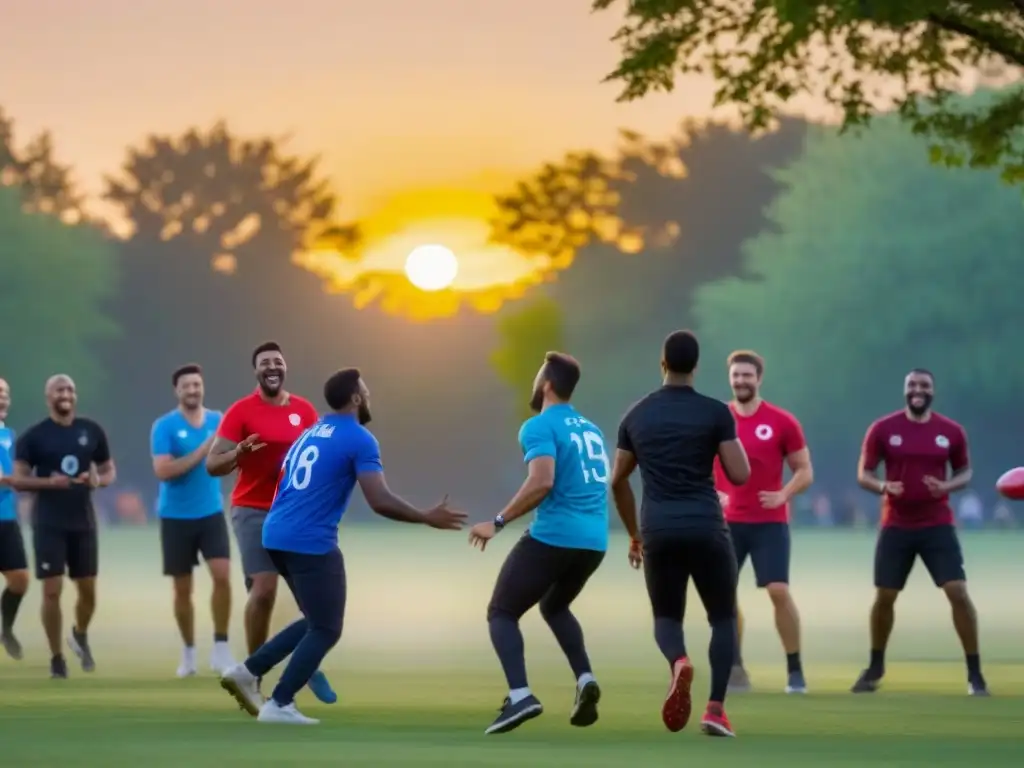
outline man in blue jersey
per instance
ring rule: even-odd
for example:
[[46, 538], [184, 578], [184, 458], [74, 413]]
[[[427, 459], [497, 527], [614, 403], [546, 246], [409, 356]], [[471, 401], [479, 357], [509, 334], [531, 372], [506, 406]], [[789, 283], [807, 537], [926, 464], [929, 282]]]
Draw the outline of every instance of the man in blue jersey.
[[[338, 545], [338, 527], [357, 482], [369, 506], [380, 516], [402, 522], [419, 523], [443, 530], [460, 530], [466, 515], [449, 508], [446, 499], [432, 509], [420, 511], [392, 493], [385, 481], [378, 442], [365, 426], [370, 421], [369, 392], [357, 369], [345, 369], [334, 374], [325, 384], [324, 395], [330, 411], [299, 437], [284, 459], [278, 491], [263, 527], [263, 545], [292, 593], [304, 617], [285, 628], [242, 663], [225, 672], [220, 683], [245, 710], [262, 722], [312, 724], [319, 722], [300, 713], [293, 702], [296, 694], [306, 683], [341, 636], [347, 589], [343, 558]], [[291, 654], [290, 659], [270, 699], [264, 703], [256, 682]]]
[[236, 665], [227, 641], [231, 604], [230, 577], [230, 540], [224, 514], [220, 481], [206, 472], [205, 459], [222, 418], [221, 412], [204, 408], [204, 387], [201, 366], [189, 363], [174, 371], [171, 378], [179, 406], [155, 420], [151, 432], [151, 450], [154, 473], [160, 481], [157, 511], [159, 518], [164, 575], [173, 579], [174, 614], [184, 646], [176, 676], [187, 677], [197, 673], [193, 601], [193, 572], [201, 554], [213, 580], [211, 603], [214, 628], [214, 640], [209, 664], [214, 671], [222, 672]]
[[5, 424], [11, 402], [9, 384], [0, 378], [0, 572], [4, 576], [5, 587], [0, 597], [0, 642], [8, 655], [17, 660], [22, 658], [22, 647], [13, 633], [13, 626], [20, 605], [28, 587], [29, 579], [27, 558], [17, 513], [17, 495], [10, 486], [10, 479], [13, 474], [13, 462], [12, 453], [16, 434]]
[[527, 679], [523, 638], [518, 624], [522, 616], [536, 604], [558, 641], [578, 682], [570, 718], [571, 725], [586, 727], [598, 720], [597, 704], [601, 695], [584, 644], [582, 628], [569, 608], [603, 560], [608, 544], [608, 491], [609, 464], [603, 436], [599, 428], [576, 411], [569, 401], [580, 378], [579, 364], [569, 355], [549, 352], [535, 380], [530, 407], [538, 414], [524, 422], [518, 435], [529, 475], [515, 496], [493, 520], [473, 526], [469, 542], [483, 550], [488, 542], [510, 522], [536, 509], [534, 521], [509, 554], [499, 574], [487, 612], [490, 636], [510, 689], [497, 719], [484, 732], [488, 734], [508, 732], [543, 712], [542, 704], [531, 692]]

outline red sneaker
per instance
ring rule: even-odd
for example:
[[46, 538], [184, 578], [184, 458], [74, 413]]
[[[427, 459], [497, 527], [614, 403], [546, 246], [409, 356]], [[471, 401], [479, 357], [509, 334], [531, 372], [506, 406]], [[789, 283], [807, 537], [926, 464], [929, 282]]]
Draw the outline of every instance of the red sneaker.
[[694, 670], [687, 657], [682, 657], [673, 664], [671, 683], [662, 710], [662, 719], [667, 729], [672, 732], [678, 732], [686, 726], [690, 718], [692, 709], [691, 692]]
[[717, 702], [709, 702], [705, 713], [701, 722], [701, 729], [703, 733], [710, 736], [723, 737], [735, 737], [735, 734], [725, 712], [722, 704]]

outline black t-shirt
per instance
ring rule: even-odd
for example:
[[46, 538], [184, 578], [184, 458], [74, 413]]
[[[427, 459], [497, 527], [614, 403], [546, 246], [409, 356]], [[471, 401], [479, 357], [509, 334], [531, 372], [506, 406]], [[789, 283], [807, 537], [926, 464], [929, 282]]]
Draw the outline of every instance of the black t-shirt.
[[736, 439], [735, 422], [726, 404], [698, 393], [690, 386], [664, 386], [639, 401], [628, 411], [619, 427], [617, 447], [636, 456], [643, 484], [640, 528], [644, 538], [666, 534], [699, 534], [727, 530], [713, 478], [714, 461], [721, 443]]
[[[68, 426], [60, 425], [48, 417], [23, 433], [17, 440], [15, 459], [28, 465], [37, 477], [44, 478], [60, 473], [74, 478], [90, 469], [90, 464], [101, 465], [111, 459], [106, 433], [96, 422], [85, 418], [77, 418]], [[68, 530], [89, 530], [95, 528], [96, 522], [91, 490], [85, 485], [73, 485], [67, 488], [40, 490], [35, 493], [33, 524], [37, 527], [58, 528]]]

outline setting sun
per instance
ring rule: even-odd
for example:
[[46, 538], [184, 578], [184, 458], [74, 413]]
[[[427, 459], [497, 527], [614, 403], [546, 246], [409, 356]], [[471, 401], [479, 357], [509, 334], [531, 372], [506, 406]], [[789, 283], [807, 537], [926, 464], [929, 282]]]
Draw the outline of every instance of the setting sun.
[[455, 254], [449, 249], [441, 245], [431, 244], [418, 246], [409, 253], [405, 263], [405, 273], [409, 281], [416, 287], [424, 291], [437, 291], [450, 287], [458, 274], [459, 265]]

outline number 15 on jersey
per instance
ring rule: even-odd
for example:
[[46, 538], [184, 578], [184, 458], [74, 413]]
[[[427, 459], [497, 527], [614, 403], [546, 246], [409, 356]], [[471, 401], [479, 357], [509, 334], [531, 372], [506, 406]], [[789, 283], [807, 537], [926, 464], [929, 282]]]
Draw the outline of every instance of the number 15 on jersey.
[[608, 483], [609, 463], [603, 439], [599, 433], [589, 430], [570, 433], [570, 438], [576, 447], [580, 455], [580, 465], [585, 482]]

